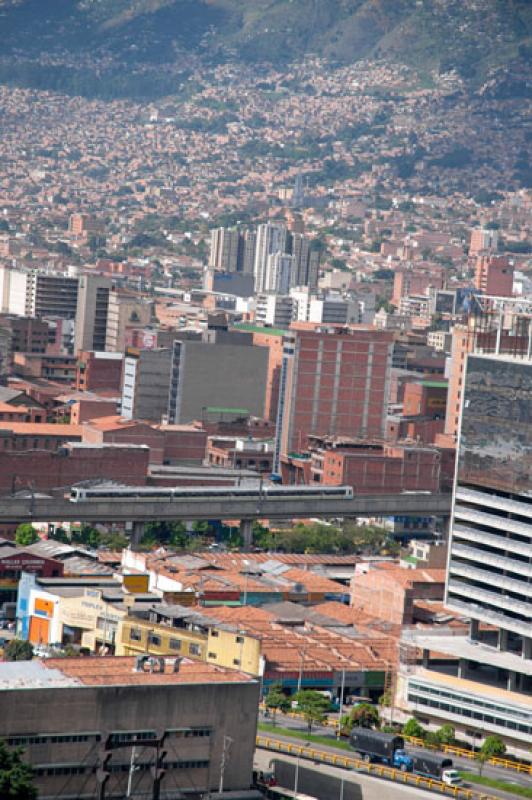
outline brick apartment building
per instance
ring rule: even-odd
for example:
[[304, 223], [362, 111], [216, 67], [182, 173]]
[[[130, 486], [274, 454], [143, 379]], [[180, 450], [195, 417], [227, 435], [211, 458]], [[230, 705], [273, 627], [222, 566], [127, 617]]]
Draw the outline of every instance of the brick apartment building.
[[120, 394], [122, 377], [123, 357], [122, 353], [110, 353], [99, 351], [79, 351], [76, 370], [75, 383], [75, 389], [82, 391], [112, 391]]
[[507, 256], [500, 256], [486, 254], [477, 256], [475, 268], [475, 287], [485, 294], [501, 297], [511, 297], [513, 292], [514, 269]]
[[97, 444], [144, 444], [150, 448], [150, 464], [194, 463], [198, 464], [202, 462], [205, 456], [207, 441], [207, 433], [201, 427], [194, 425], [168, 425], [150, 424], [144, 421], [127, 420], [115, 415], [91, 420], [83, 428], [83, 440], [88, 443]]
[[351, 606], [364, 614], [395, 624], [408, 625], [414, 623], [414, 604], [415, 600], [443, 601], [445, 585], [445, 569], [405, 569], [389, 563], [380, 563], [369, 569], [365, 574], [355, 574], [351, 581]]
[[330, 439], [314, 437], [311, 445], [310, 456], [310, 484], [321, 483], [325, 485], [351, 485], [357, 494], [391, 494], [406, 491], [426, 491], [437, 492], [441, 490], [443, 478], [442, 469], [442, 457], [439, 451], [434, 448], [402, 444], [393, 445], [380, 442], [360, 441], [344, 439]]
[[295, 452], [302, 453], [307, 449], [310, 435], [380, 438], [384, 437], [393, 344], [393, 333], [360, 327], [313, 326], [307, 323], [294, 323], [289, 336], [285, 340], [279, 404], [279, 420], [274, 468], [279, 458]]
[[134, 485], [145, 485], [150, 455], [149, 449], [144, 445], [91, 445], [78, 443], [64, 443], [59, 451], [27, 450], [20, 452], [5, 452], [0, 449], [0, 493], [9, 493], [24, 490], [30, 486], [39, 491], [70, 486], [81, 481], [99, 479]]

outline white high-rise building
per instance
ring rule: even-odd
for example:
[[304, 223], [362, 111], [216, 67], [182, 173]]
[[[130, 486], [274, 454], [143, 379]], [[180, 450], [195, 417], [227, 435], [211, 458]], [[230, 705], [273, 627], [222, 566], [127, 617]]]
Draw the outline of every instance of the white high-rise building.
[[285, 253], [286, 249], [287, 234], [287, 230], [284, 225], [268, 223], [258, 225], [257, 230], [254, 268], [255, 284], [255, 291], [258, 292], [270, 291], [267, 285], [268, 279], [268, 257], [273, 254], [280, 253]]
[[293, 256], [285, 253], [278, 252], [268, 256], [266, 270], [264, 280], [264, 291], [276, 294], [287, 295], [291, 285], [292, 276], [295, 264], [295, 260]]

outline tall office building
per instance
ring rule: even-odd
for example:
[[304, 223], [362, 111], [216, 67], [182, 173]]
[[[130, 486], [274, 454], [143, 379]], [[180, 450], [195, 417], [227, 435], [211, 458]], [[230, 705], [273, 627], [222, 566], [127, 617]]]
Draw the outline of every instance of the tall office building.
[[295, 260], [292, 255], [285, 253], [278, 252], [268, 256], [264, 280], [264, 291], [268, 293], [287, 295], [292, 284], [292, 278], [295, 267]]
[[128, 334], [131, 330], [149, 325], [152, 321], [153, 315], [153, 301], [140, 297], [134, 293], [113, 288], [109, 293], [105, 349], [110, 352], [124, 352], [126, 345]]
[[[173, 346], [168, 404], [168, 422], [177, 424], [187, 423], [200, 418], [210, 409], [225, 410], [229, 413], [237, 413], [242, 416], [251, 415], [262, 417], [265, 409], [269, 354], [267, 348], [253, 345], [251, 335], [222, 331], [211, 341], [174, 341]], [[219, 332], [208, 331], [209, 335]]]
[[0, 289], [1, 311], [22, 316], [39, 317], [60, 317], [64, 319], [74, 319], [76, 313], [78, 286], [78, 280], [77, 275], [67, 273], [49, 272], [42, 270], [32, 270], [6, 266], [0, 268]]
[[255, 230], [248, 229], [244, 232], [243, 257], [242, 271], [246, 274], [254, 275], [254, 268], [256, 247], [257, 235]]
[[479, 255], [477, 257], [475, 271], [475, 287], [485, 294], [490, 295], [504, 297], [511, 297], [513, 292], [513, 287], [514, 269], [507, 256]]
[[302, 233], [293, 232], [289, 234], [288, 241], [288, 245], [289, 251], [294, 257], [295, 262], [292, 274], [291, 287], [297, 287], [304, 286], [313, 289], [317, 287], [319, 272], [320, 255], [319, 251], [311, 249], [311, 240]]
[[171, 362], [171, 348], [157, 348], [140, 350], [128, 347], [125, 354], [122, 384], [122, 402], [121, 406], [122, 416], [126, 419], [140, 419], [160, 422], [167, 411], [168, 392]]
[[110, 279], [101, 275], [81, 275], [79, 281], [75, 327], [75, 339], [74, 344], [75, 352], [82, 350], [92, 350], [101, 351], [105, 349], [108, 316], [109, 296], [112, 284]]
[[255, 284], [255, 292], [261, 292], [268, 291], [267, 285], [268, 281], [268, 257], [273, 254], [286, 252], [287, 236], [287, 230], [285, 226], [280, 224], [266, 223], [258, 225], [257, 229], [254, 268]]
[[283, 454], [306, 451], [309, 435], [337, 435], [369, 438], [384, 437], [393, 344], [393, 336], [390, 332], [359, 328], [316, 326], [311, 328], [303, 323], [293, 323], [293, 329], [286, 338], [285, 353], [281, 374], [281, 383], [278, 413], [278, 445], [276, 449], [277, 461]]
[[243, 236], [239, 230], [235, 228], [227, 228], [221, 227], [211, 231], [211, 242], [209, 262], [209, 266], [225, 272], [239, 272], [243, 271], [244, 248], [244, 240]]
[[[494, 353], [481, 353], [477, 337], [474, 351], [466, 357], [448, 558], [445, 602], [447, 607], [469, 621], [469, 636], [458, 636], [456, 629], [403, 633], [402, 653], [423, 652], [422, 664], [403, 654], [400, 674], [398, 703], [411, 713], [413, 709], [437, 727], [444, 721], [455, 725], [458, 736], [478, 745], [486, 735], [501, 735], [510, 751], [525, 756], [532, 744], [532, 524], [532, 353], [505, 355], [497, 345]], [[528, 317], [526, 339], [532, 340], [532, 317]]]

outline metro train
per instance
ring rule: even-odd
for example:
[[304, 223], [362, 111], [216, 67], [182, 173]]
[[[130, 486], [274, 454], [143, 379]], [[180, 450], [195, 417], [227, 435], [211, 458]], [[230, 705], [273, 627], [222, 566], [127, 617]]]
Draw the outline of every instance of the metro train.
[[253, 487], [230, 486], [226, 487], [173, 487], [169, 488], [161, 487], [122, 487], [118, 486], [80, 487], [72, 487], [70, 495], [70, 502], [102, 501], [118, 499], [123, 500], [162, 500], [253, 499], [273, 499], [277, 498], [292, 499], [320, 498], [325, 499], [349, 499], [353, 497], [353, 488], [349, 486], [293, 486], [263, 485], [260, 489]]

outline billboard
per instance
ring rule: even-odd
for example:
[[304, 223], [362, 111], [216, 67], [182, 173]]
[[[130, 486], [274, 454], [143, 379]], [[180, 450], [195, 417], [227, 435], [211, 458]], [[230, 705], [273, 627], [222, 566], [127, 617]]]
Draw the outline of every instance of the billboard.
[[128, 592], [133, 593], [147, 593], [149, 589], [149, 574], [123, 574], [123, 589]]
[[458, 461], [458, 483], [477, 485], [532, 497], [532, 364], [528, 361], [522, 361], [505, 357], [468, 355], [465, 381]]

